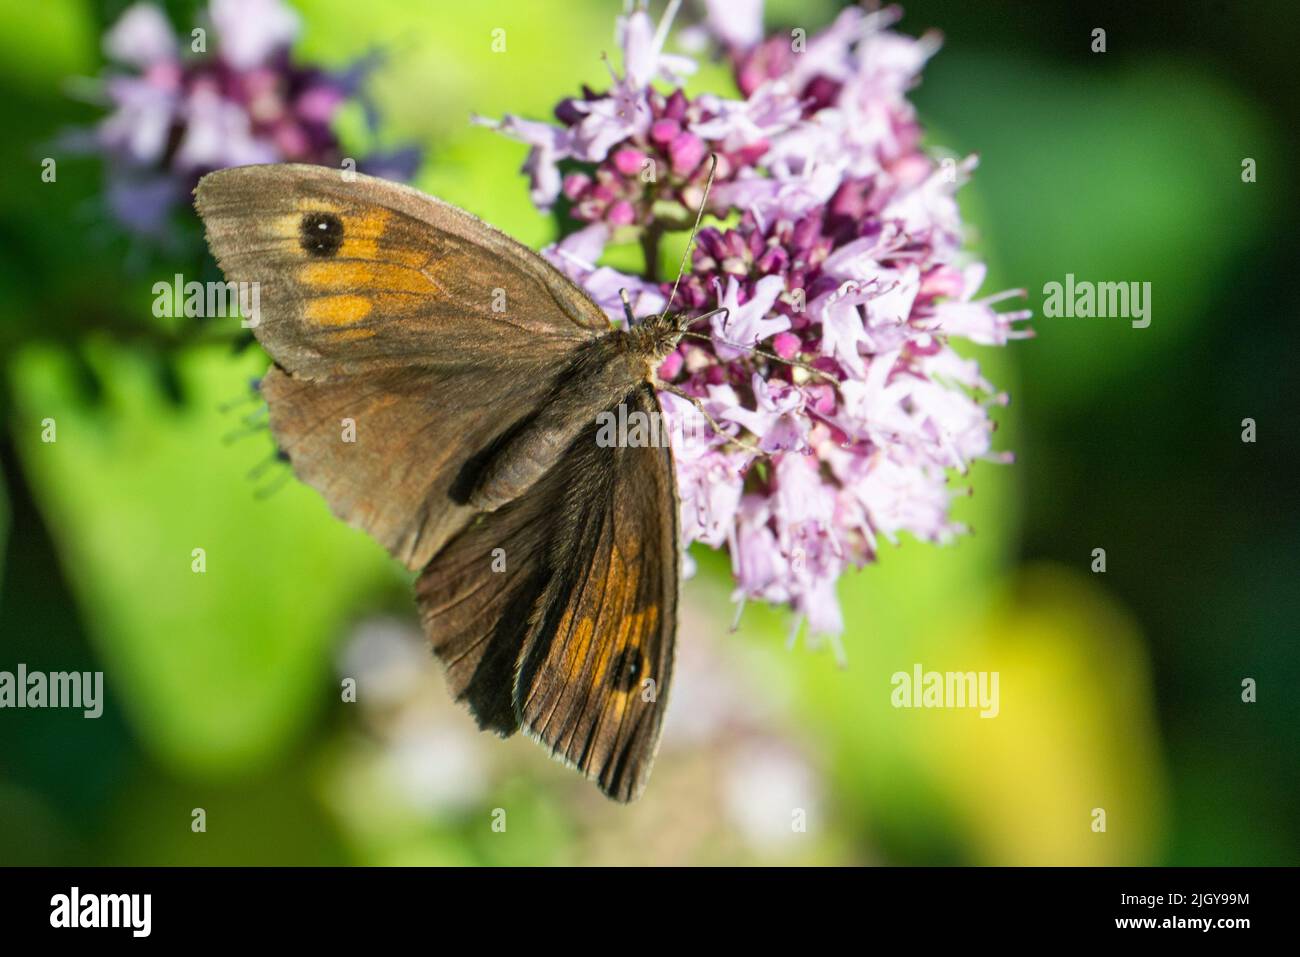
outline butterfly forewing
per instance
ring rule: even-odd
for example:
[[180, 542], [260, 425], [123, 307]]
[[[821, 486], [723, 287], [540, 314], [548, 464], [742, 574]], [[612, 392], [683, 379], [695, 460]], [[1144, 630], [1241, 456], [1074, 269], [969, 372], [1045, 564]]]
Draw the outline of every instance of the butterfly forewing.
[[571, 351], [609, 331], [604, 314], [541, 257], [459, 209], [386, 181], [309, 166], [279, 165], [227, 169], [204, 177], [195, 193], [210, 245], [229, 281], [258, 283], [260, 306], [253, 332], [279, 365], [263, 381], [273, 435], [301, 478], [321, 492], [336, 515], [368, 532], [409, 567], [420, 568], [474, 514], [455, 490], [478, 454], [540, 406]]
[[315, 376], [421, 362], [437, 368], [457, 364], [474, 355], [490, 355], [505, 362], [549, 359], [609, 329], [606, 317], [578, 288], [532, 251], [459, 209], [392, 182], [318, 167], [286, 164], [224, 169], [204, 177], [196, 191], [196, 205], [205, 223], [208, 243], [229, 281], [258, 283], [260, 315], [254, 333], [278, 364], [294, 374]]

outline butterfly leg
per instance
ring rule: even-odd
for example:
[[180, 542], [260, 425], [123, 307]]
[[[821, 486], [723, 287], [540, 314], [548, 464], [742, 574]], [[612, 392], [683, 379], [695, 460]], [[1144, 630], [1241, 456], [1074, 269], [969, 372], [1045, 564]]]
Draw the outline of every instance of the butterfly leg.
[[730, 442], [759, 456], [765, 457], [769, 454], [753, 443], [739, 438], [724, 430], [716, 420], [704, 407], [699, 397], [691, 395], [673, 384], [657, 380], [654, 385], [657, 390], [667, 392], [692, 404], [695, 408], [705, 419], [717, 434], [724, 437]]

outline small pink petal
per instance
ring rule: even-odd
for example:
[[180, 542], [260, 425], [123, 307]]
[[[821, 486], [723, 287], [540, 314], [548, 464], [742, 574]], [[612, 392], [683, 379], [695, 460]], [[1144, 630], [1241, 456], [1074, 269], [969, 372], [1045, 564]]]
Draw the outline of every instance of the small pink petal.
[[801, 344], [799, 337], [789, 332], [780, 332], [773, 338], [773, 348], [778, 355], [785, 359], [792, 359], [799, 353]]
[[658, 373], [659, 378], [666, 381], [669, 381], [676, 377], [681, 370], [684, 360], [680, 351], [675, 351], [666, 357], [659, 368]]
[[345, 100], [345, 96], [340, 88], [328, 85], [319, 85], [304, 91], [296, 101], [297, 112], [306, 120], [321, 123], [329, 123]]
[[174, 60], [162, 60], [149, 64], [144, 73], [144, 77], [149, 84], [159, 89], [170, 91], [179, 90], [183, 74], [180, 64]]

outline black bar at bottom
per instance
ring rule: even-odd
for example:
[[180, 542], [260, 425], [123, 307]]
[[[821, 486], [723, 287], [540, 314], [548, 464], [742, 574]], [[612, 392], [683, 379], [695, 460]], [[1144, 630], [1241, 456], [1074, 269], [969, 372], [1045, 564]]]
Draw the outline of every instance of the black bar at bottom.
[[1290, 922], [1281, 914], [1294, 874], [1288, 869], [1108, 869], [1046, 868], [750, 870], [306, 869], [29, 868], [0, 870], [0, 926], [7, 944], [30, 937], [76, 937], [81, 944], [138, 939], [207, 944], [284, 941], [298, 946], [386, 940], [400, 934], [451, 947], [463, 934], [477, 934], [496, 945], [516, 934], [564, 947], [567, 933], [576, 946], [592, 946], [605, 933], [639, 936], [662, 944], [674, 928], [707, 927], [731, 944], [757, 939], [778, 928], [814, 936], [849, 930], [866, 946], [878, 934], [920, 934], [927, 944], [939, 940], [992, 941], [1104, 935], [1152, 940], [1201, 938], [1227, 943], [1261, 929], [1279, 932]]

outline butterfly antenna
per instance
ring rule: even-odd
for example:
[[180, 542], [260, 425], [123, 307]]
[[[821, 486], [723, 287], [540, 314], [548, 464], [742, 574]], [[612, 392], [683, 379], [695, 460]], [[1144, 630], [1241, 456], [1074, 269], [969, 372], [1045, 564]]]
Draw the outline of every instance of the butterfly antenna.
[[689, 239], [683, 254], [678, 273], [660, 320], [666, 318], [674, 300], [687, 265], [707, 204], [716, 173], [718, 162], [717, 154], [712, 152], [710, 170], [706, 182], [703, 195]]
[[[755, 346], [731, 342], [701, 333], [687, 330], [681, 334], [684, 336], [723, 345], [763, 357], [776, 362], [801, 368], [812, 374], [838, 386], [840, 380], [831, 374], [808, 363], [797, 359], [788, 359], [771, 352]], [[711, 313], [698, 317], [699, 319], [707, 318]]]
[[770, 454], [752, 442], [726, 431], [708, 411], [699, 397], [690, 394], [675, 384], [658, 381], [655, 386], [661, 390], [689, 402], [717, 435], [723, 438], [728, 442], [753, 453], [756, 457], [765, 458], [770, 458]]

